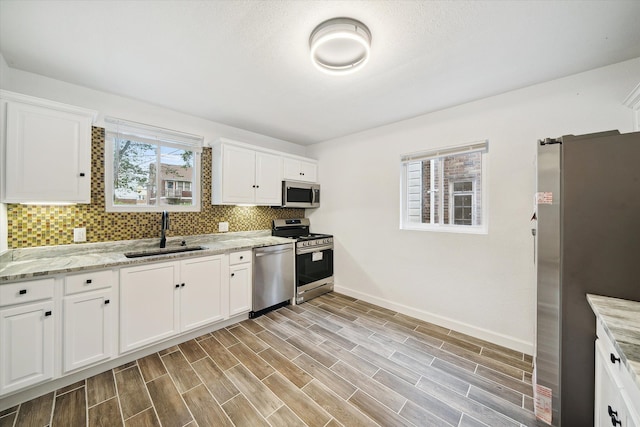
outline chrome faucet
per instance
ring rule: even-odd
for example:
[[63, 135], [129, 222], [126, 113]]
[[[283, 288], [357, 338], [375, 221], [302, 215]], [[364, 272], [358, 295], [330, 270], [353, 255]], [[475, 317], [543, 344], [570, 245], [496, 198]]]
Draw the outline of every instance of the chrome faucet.
[[170, 223], [169, 219], [169, 215], [167, 211], [163, 211], [162, 213], [161, 222], [161, 233], [160, 248], [165, 248], [166, 246], [166, 237], [165, 233], [169, 228]]

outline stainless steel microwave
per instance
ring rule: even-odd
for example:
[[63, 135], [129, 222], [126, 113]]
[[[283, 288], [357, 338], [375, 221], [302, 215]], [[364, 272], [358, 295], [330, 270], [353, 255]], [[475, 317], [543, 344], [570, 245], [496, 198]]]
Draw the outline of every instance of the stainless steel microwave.
[[293, 181], [283, 181], [282, 186], [282, 207], [295, 208], [316, 208], [320, 206], [320, 185], [318, 184]]

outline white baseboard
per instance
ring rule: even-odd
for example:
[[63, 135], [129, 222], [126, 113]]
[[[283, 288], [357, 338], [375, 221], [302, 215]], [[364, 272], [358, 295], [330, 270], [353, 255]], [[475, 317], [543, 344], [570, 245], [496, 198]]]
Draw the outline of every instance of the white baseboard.
[[334, 290], [339, 293], [359, 299], [397, 312], [469, 335], [505, 347], [530, 355], [532, 355], [534, 348], [533, 343], [528, 342], [502, 334], [432, 313], [394, 302], [338, 285], [334, 285]]

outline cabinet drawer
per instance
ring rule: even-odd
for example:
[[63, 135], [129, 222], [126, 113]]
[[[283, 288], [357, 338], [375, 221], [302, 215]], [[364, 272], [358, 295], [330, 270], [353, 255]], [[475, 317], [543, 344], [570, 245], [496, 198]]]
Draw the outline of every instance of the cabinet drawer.
[[65, 294], [67, 295], [104, 288], [111, 287], [113, 283], [113, 275], [111, 270], [105, 271], [95, 271], [67, 276], [65, 279]]
[[234, 252], [229, 254], [229, 265], [233, 265], [251, 262], [252, 255], [252, 251], [250, 250], [245, 250], [247, 251], [242, 251]]
[[603, 354], [604, 362], [608, 369], [610, 369], [616, 383], [620, 386], [622, 385], [622, 376], [627, 374], [626, 368], [622, 363], [620, 356], [614, 345], [610, 339], [599, 320], [597, 323], [597, 335], [598, 339], [596, 345], [600, 347]]
[[24, 303], [28, 302], [53, 298], [54, 292], [54, 278], [49, 278], [47, 279], [21, 282], [3, 285], [0, 285], [0, 306], [5, 306]]

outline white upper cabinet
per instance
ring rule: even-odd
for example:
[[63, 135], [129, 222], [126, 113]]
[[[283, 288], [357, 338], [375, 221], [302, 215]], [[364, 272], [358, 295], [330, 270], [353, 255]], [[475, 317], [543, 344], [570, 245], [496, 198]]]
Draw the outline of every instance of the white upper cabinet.
[[[255, 160], [256, 154], [254, 151], [232, 146], [225, 145], [221, 147], [221, 155], [217, 156], [214, 153], [214, 173], [221, 172], [221, 179], [213, 179], [212, 199], [214, 204], [231, 203], [255, 203], [255, 197], [256, 182], [255, 175]], [[221, 170], [219, 165], [221, 162]]]
[[97, 112], [67, 105], [4, 91], [1, 91], [3, 125], [2, 132], [3, 157], [2, 162], [3, 170], [2, 201], [9, 203], [24, 203], [33, 202], [56, 203], [66, 202], [77, 203], [90, 203], [91, 157], [91, 126]]
[[286, 179], [311, 182], [317, 182], [317, 162], [312, 159], [307, 159], [222, 138], [212, 144], [212, 204], [250, 204], [272, 206], [280, 206], [282, 202], [282, 181]]
[[280, 156], [260, 152], [256, 152], [256, 180], [257, 186], [255, 196], [255, 200], [256, 204], [273, 206], [282, 204], [282, 160]]
[[284, 173], [283, 174], [285, 180], [293, 180], [316, 183], [317, 181], [317, 163], [315, 162], [293, 158], [289, 158], [285, 157], [283, 164]]
[[213, 146], [212, 204], [251, 204], [272, 206], [281, 205], [282, 160], [281, 156], [252, 149], [247, 146], [235, 145], [228, 143], [220, 143]]

